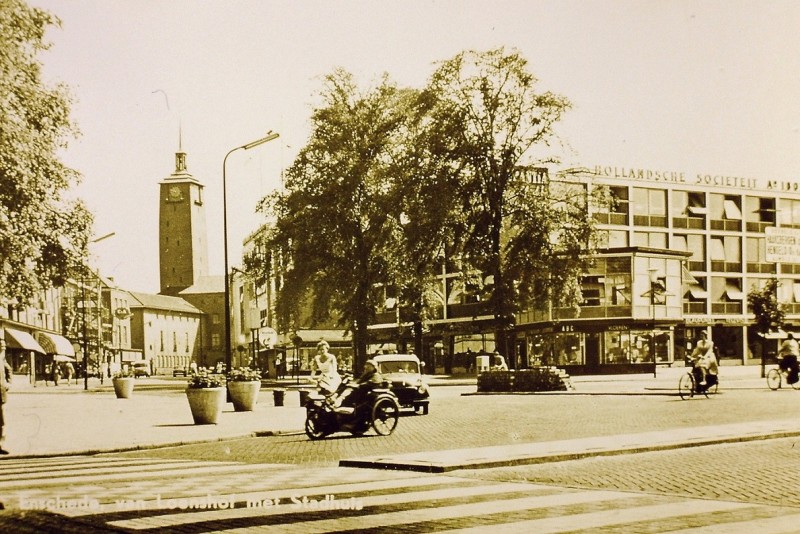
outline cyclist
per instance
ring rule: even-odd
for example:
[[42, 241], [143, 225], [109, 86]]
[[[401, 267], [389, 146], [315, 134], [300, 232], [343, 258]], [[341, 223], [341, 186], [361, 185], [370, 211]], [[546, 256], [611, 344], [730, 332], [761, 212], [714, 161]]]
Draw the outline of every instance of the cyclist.
[[779, 368], [788, 373], [787, 380], [788, 384], [795, 384], [798, 380], [798, 372], [800, 369], [798, 363], [798, 357], [800, 357], [800, 346], [792, 333], [788, 333], [787, 339], [783, 341], [779, 350]]
[[708, 338], [707, 332], [701, 330], [699, 339], [691, 355], [695, 370], [699, 370], [700, 376], [699, 386], [705, 386], [708, 384], [707, 379], [708, 374], [716, 376], [718, 372], [718, 364], [714, 350], [714, 344]]

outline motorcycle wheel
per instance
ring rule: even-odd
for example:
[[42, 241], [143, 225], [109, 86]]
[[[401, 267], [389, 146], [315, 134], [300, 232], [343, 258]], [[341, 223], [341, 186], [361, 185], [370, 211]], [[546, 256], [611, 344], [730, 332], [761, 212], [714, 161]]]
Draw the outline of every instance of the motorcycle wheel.
[[322, 430], [318, 428], [318, 422], [316, 417], [309, 415], [305, 422], [305, 432], [308, 437], [312, 440], [316, 440], [324, 438], [328, 434]]
[[399, 407], [396, 401], [389, 397], [381, 397], [374, 403], [372, 411], [372, 425], [377, 434], [384, 436], [390, 435], [397, 426], [399, 415]]

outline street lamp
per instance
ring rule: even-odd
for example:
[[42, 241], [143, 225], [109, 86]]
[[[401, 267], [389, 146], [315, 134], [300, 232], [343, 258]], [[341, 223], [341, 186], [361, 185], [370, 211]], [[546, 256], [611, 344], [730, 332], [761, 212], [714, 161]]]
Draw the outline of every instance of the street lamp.
[[228, 157], [234, 152], [238, 150], [248, 150], [255, 147], [278, 138], [280, 134], [269, 131], [266, 136], [255, 141], [231, 149], [226, 155], [223, 160], [223, 223], [224, 245], [224, 268], [225, 290], [224, 300], [225, 316], [225, 364], [226, 374], [230, 373], [232, 356], [231, 349], [231, 337], [230, 282], [228, 273], [229, 269], [228, 256], [227, 208], [226, 173], [226, 164]]
[[[84, 384], [85, 390], [88, 390], [88, 354], [88, 339], [86, 321], [86, 308], [87, 304], [86, 297], [86, 283], [85, 276], [88, 269], [88, 262], [89, 244], [93, 244], [114, 236], [115, 232], [110, 233], [86, 242], [84, 254], [84, 259], [85, 263], [82, 270], [81, 282], [82, 300], [82, 328]], [[98, 337], [98, 359], [100, 351], [100, 341]]]

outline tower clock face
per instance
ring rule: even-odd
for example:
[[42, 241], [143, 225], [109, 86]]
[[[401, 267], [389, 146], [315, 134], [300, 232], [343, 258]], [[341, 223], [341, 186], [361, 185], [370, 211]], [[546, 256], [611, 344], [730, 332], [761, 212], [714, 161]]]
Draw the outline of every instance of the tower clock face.
[[181, 191], [179, 187], [177, 186], [172, 186], [169, 191], [169, 196], [171, 200], [180, 200], [181, 198]]

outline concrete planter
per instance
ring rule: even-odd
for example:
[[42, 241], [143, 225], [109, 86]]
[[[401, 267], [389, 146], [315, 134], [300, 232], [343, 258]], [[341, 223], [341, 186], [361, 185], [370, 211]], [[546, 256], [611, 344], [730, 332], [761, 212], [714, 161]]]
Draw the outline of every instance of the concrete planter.
[[115, 393], [117, 398], [130, 398], [133, 392], [135, 381], [134, 377], [114, 377], [112, 381]]
[[247, 411], [253, 411], [257, 402], [261, 385], [261, 381], [229, 381], [227, 384], [234, 410], [238, 412]]
[[226, 401], [226, 390], [224, 386], [217, 388], [187, 388], [186, 393], [187, 397], [195, 424], [216, 424], [221, 414]]

